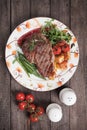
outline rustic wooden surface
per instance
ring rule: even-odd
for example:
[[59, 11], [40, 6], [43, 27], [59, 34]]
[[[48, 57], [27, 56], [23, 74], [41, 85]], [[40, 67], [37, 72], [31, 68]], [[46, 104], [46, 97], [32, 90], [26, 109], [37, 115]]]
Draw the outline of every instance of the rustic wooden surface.
[[[87, 0], [0, 0], [0, 130], [54, 130], [87, 130], [87, 50]], [[24, 21], [33, 17], [37, 17], [39, 16], [46, 16], [55, 18], [59, 20], [71, 28], [78, 40], [80, 51], [80, 59], [77, 71], [76, 72], [70, 81], [59, 89], [54, 90], [50, 92], [35, 92], [27, 89], [19, 85], [11, 76], [8, 71], [6, 66], [4, 57], [5, 49], [6, 42], [10, 34], [18, 24]], [[46, 115], [44, 115], [43, 119], [37, 123], [31, 123], [27, 120], [28, 116], [25, 112], [21, 112], [18, 108], [15, 102], [15, 93], [19, 91], [22, 91], [26, 93], [32, 93], [35, 97], [36, 103], [37, 103], [45, 108], [46, 108], [48, 104], [54, 102], [58, 103], [62, 106], [63, 112], [63, 116], [62, 120], [58, 123], [53, 123], [49, 121]], [[73, 89], [74, 89], [77, 95], [77, 103], [73, 106], [72, 107], [68, 107], [59, 102], [58, 96], [59, 90], [67, 86], [72, 88]]]

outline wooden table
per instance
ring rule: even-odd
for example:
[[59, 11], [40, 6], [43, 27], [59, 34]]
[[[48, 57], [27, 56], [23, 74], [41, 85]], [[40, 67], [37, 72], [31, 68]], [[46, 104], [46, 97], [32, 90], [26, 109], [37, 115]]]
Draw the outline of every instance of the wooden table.
[[[85, 0], [0, 0], [0, 130], [54, 130], [87, 130], [87, 50], [87, 1]], [[5, 48], [6, 43], [9, 36], [16, 26], [25, 20], [29, 19], [33, 17], [37, 17], [40, 16], [45, 16], [55, 18], [59, 20], [68, 26], [69, 26], [76, 36], [78, 40], [80, 51], [80, 59], [77, 71], [76, 72], [72, 78], [68, 82], [68, 83], [63, 86], [59, 89], [54, 90], [50, 92], [35, 92], [27, 89], [17, 83], [11, 76], [7, 69], [4, 58]], [[62, 120], [58, 123], [53, 123], [49, 121], [46, 115], [44, 115], [43, 119], [37, 123], [30, 123], [28, 120], [28, 116], [25, 112], [21, 112], [18, 108], [15, 102], [15, 93], [18, 91], [22, 91], [26, 93], [31, 93], [35, 96], [35, 100], [36, 104], [42, 105], [45, 109], [46, 108], [48, 104], [55, 102], [60, 104], [62, 106], [63, 112], [63, 116]], [[58, 91], [59, 93], [60, 89], [66, 87], [71, 87], [76, 93], [78, 98], [77, 102], [74, 106], [70, 107], [68, 107], [59, 102], [58, 95]]]

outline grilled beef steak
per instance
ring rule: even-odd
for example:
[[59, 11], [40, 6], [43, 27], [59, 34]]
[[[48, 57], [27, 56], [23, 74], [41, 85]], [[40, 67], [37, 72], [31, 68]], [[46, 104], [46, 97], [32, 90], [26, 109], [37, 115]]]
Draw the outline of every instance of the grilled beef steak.
[[54, 56], [51, 44], [47, 38], [40, 33], [40, 29], [38, 32], [36, 31], [32, 33], [31, 34], [31, 35], [26, 34], [24, 40], [22, 36], [21, 40], [22, 44], [21, 45], [22, 50], [25, 56], [29, 62], [36, 64], [38, 70], [40, 74], [44, 76], [45, 77], [49, 77], [53, 75], [54, 75]]

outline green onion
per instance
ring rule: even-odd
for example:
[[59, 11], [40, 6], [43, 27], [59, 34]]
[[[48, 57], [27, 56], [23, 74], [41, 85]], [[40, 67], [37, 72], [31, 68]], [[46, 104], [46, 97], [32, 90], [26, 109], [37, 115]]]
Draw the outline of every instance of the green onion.
[[36, 67], [35, 64], [31, 64], [25, 57], [22, 53], [18, 52], [17, 54], [19, 54], [14, 58], [16, 59], [12, 62], [15, 63], [16, 60], [22, 67], [29, 77], [30, 77], [30, 74], [33, 74], [38, 77], [41, 78], [45, 79], [42, 75], [41, 76], [39, 72], [38, 72]]

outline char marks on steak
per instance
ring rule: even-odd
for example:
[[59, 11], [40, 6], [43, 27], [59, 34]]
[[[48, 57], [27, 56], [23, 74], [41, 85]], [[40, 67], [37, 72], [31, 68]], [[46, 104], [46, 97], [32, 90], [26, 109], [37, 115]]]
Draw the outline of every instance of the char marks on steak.
[[[35, 63], [40, 74], [44, 76], [45, 77], [49, 77], [54, 75], [54, 56], [51, 44], [49, 40], [44, 36], [42, 36], [44, 35], [40, 33], [40, 30], [37, 34], [37, 32], [32, 33], [32, 35], [26, 37], [23, 42], [21, 47], [24, 54], [28, 61], [32, 63]], [[30, 50], [30, 48], [32, 45], [34, 41], [34, 45], [32, 50]]]

